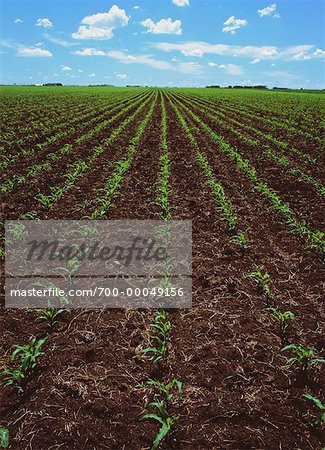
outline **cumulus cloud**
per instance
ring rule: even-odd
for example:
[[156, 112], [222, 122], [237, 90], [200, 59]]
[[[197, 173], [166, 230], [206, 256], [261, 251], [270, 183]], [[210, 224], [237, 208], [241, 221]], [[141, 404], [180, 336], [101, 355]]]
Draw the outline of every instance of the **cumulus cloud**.
[[212, 62], [208, 62], [208, 66], [211, 67], [216, 67], [219, 65], [217, 64]]
[[271, 16], [275, 18], [280, 18], [280, 16], [276, 11], [277, 6], [275, 3], [271, 5], [264, 8], [265, 9], [257, 10], [257, 11], [260, 17], [269, 16]]
[[175, 4], [175, 5], [180, 7], [189, 6], [189, 0], [172, 0], [173, 4]]
[[249, 63], [251, 64], [255, 64], [260, 63], [261, 60], [256, 58], [256, 59], [253, 60]]
[[155, 23], [152, 19], [148, 18], [140, 23], [142, 25], [147, 28], [147, 32], [149, 33], [158, 34], [170, 34], [181, 35], [182, 33], [181, 22], [180, 20], [176, 20], [174, 21], [170, 18], [166, 19], [162, 19], [156, 23]]
[[120, 9], [117, 5], [113, 5], [108, 12], [104, 13], [99, 13], [88, 16], [82, 19], [81, 24], [77, 32], [73, 33], [72, 36], [75, 39], [91, 39], [104, 40], [112, 38], [114, 29], [119, 28], [125, 27], [129, 21], [129, 17], [126, 13], [124, 9]]
[[223, 65], [219, 65], [219, 68], [224, 70], [227, 74], [235, 76], [238, 76], [243, 74], [243, 70], [242, 67], [239, 66], [234, 64], [227, 64]]
[[96, 73], [93, 73], [88, 76], [90, 77], [95, 77], [96, 75]]
[[72, 68], [69, 66], [61, 66], [62, 71], [72, 71]]
[[20, 18], [16, 18], [14, 22], [16, 24], [20, 24], [24, 22], [20, 19]]
[[136, 5], [132, 8], [135, 10], [140, 10], [140, 6]]
[[18, 56], [31, 57], [51, 57], [53, 56], [51, 52], [47, 50], [39, 48], [40, 47], [34, 47], [30, 48], [26, 47], [22, 47], [17, 50], [17, 52]]
[[47, 18], [38, 18], [35, 25], [38, 26], [44, 27], [45, 28], [49, 28], [53, 26], [52, 22]]
[[224, 22], [224, 26], [225, 25], [222, 30], [224, 32], [229, 32], [233, 35], [236, 31], [237, 30], [244, 26], [246, 26], [248, 23], [246, 19], [236, 19], [235, 16], [231, 16]]

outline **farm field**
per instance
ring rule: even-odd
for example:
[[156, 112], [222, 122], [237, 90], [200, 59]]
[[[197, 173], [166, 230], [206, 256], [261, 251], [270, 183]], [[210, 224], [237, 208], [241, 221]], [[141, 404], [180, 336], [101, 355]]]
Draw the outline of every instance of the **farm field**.
[[[0, 318], [0, 426], [10, 430], [10, 449], [52, 449], [113, 450], [150, 449], [160, 430], [162, 438], [156, 448], [168, 450], [260, 449], [321, 450], [325, 445], [325, 422], [319, 418], [325, 406], [325, 309], [324, 305], [325, 207], [325, 131], [325, 94], [236, 89], [69, 87], [1, 87], [0, 168], [1, 221], [19, 219], [134, 219], [193, 220], [193, 308], [163, 311], [123, 309], [58, 311], [54, 318], [39, 311], [5, 309], [2, 295]], [[10, 370], [21, 368], [23, 351], [13, 358], [13, 349], [30, 343], [34, 336], [41, 352], [24, 372], [24, 381], [19, 384]], [[2, 238], [0, 252], [3, 269], [5, 252]], [[146, 413], [155, 415], [141, 420]]]

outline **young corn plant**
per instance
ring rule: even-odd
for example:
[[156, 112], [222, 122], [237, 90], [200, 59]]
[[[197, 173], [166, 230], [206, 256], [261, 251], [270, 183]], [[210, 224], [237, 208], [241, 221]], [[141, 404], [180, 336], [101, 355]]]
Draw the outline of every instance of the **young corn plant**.
[[296, 317], [294, 313], [290, 311], [282, 311], [276, 307], [268, 307], [270, 308], [265, 308], [265, 311], [270, 312], [272, 315], [278, 322], [280, 326], [280, 332], [282, 339], [284, 338], [286, 333], [289, 326], [289, 321], [294, 320], [295, 320]]
[[163, 401], [159, 401], [151, 402], [147, 405], [156, 409], [156, 413], [147, 413], [142, 416], [142, 420], [153, 420], [158, 422], [161, 426], [160, 430], [156, 435], [151, 446], [151, 450], [156, 450], [159, 446], [162, 440], [170, 433], [172, 428], [178, 420], [179, 417], [171, 416], [167, 410]]
[[140, 351], [143, 354], [149, 355], [149, 360], [155, 363], [159, 361], [166, 356], [168, 349], [168, 345], [170, 338], [170, 332], [172, 325], [165, 310], [161, 310], [156, 312], [153, 323], [149, 324], [152, 330], [148, 333], [150, 343], [149, 347], [146, 348]]
[[256, 286], [260, 288], [265, 298], [265, 306], [270, 308], [273, 301], [273, 297], [271, 291], [270, 282], [271, 284], [271, 278], [268, 272], [263, 273], [261, 267], [260, 269], [257, 265], [255, 271], [248, 273], [248, 277], [253, 279], [253, 282], [254, 280]]
[[325, 406], [318, 398], [313, 396], [309, 394], [303, 394], [302, 397], [307, 399], [313, 402], [316, 407], [318, 408], [319, 412], [319, 416], [317, 419], [313, 420], [312, 424], [315, 426], [317, 426], [322, 423], [325, 423]]
[[1, 372], [0, 374], [5, 380], [3, 384], [16, 387], [19, 392], [23, 392], [26, 384], [27, 379], [30, 374], [37, 365], [38, 364], [38, 360], [44, 353], [40, 350], [48, 338], [38, 339], [34, 336], [27, 345], [15, 345], [14, 350], [10, 358], [11, 362], [15, 361], [19, 364], [14, 367], [8, 367]]
[[290, 350], [295, 354], [292, 357], [287, 359], [288, 363], [292, 366], [297, 366], [300, 370], [304, 372], [308, 369], [316, 364], [325, 363], [325, 359], [323, 359], [316, 357], [316, 351], [314, 348], [305, 346], [301, 344], [290, 344], [281, 349], [281, 353], [282, 352]]
[[242, 232], [238, 232], [238, 233], [232, 236], [230, 240], [240, 247], [242, 249], [247, 249], [248, 245], [248, 240], [246, 235]]
[[166, 384], [153, 380], [149, 380], [138, 387], [150, 386], [155, 389], [153, 396], [153, 400], [146, 405], [147, 410], [150, 408], [156, 411], [153, 413], [147, 413], [142, 416], [141, 420], [152, 420], [158, 422], [161, 426], [152, 443], [151, 450], [156, 450], [162, 441], [171, 431], [178, 419], [178, 417], [171, 415], [168, 411], [168, 405], [175, 395], [175, 388], [180, 397], [182, 393], [182, 382], [174, 378], [170, 383]]
[[4, 427], [0, 427], [0, 448], [1, 448], [5, 449], [9, 447], [9, 432], [8, 428]]
[[37, 319], [43, 321], [47, 322], [48, 326], [51, 330], [53, 330], [59, 321], [59, 319], [60, 315], [68, 310], [64, 308], [59, 309], [55, 308], [48, 308], [40, 309], [42, 308], [38, 308], [29, 310], [31, 312], [36, 312], [37, 314]]
[[138, 386], [139, 387], [143, 387], [150, 386], [155, 389], [156, 392], [153, 395], [154, 398], [157, 398], [163, 396], [166, 400], [168, 402], [172, 400], [175, 394], [175, 389], [180, 397], [182, 394], [182, 382], [175, 378], [172, 381], [167, 384], [165, 384], [159, 381], [155, 380], [151, 380], [151, 379], [145, 382]]

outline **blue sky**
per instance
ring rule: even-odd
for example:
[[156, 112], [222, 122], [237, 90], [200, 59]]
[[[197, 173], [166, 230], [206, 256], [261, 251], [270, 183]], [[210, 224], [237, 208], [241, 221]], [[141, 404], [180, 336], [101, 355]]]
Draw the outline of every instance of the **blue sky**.
[[325, 1], [321, 0], [280, 0], [275, 2], [266, 0], [94, 0], [90, 1], [82, 0], [0, 0], [1, 8], [0, 54], [1, 60], [1, 82], [25, 84], [51, 82], [61, 82], [65, 84], [106, 84], [121, 85], [130, 84], [172, 86], [201, 86], [216, 84], [224, 86], [238, 84], [266, 84], [270, 86], [282, 86], [312, 88], [324, 88]]

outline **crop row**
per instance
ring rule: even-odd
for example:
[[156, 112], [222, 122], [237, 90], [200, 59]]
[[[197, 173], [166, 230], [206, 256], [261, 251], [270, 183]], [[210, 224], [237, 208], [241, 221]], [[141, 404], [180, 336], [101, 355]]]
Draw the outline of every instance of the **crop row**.
[[[57, 143], [66, 138], [72, 139], [69, 137], [77, 132], [79, 133], [94, 125], [97, 122], [101, 122], [107, 115], [108, 110], [110, 114], [119, 109], [123, 106], [125, 100], [121, 101], [118, 101], [116, 105], [111, 105], [107, 110], [107, 106], [100, 114], [94, 113], [94, 109], [83, 117], [77, 117], [72, 123], [65, 124], [64, 122], [59, 127], [61, 130], [56, 133], [52, 134], [44, 141], [35, 145], [34, 147], [25, 149], [24, 148], [15, 153], [6, 153], [3, 157], [0, 163], [0, 168], [3, 170], [7, 168], [17, 161], [20, 161], [25, 158], [28, 159], [36, 155], [38, 156], [41, 151], [54, 144]], [[138, 97], [128, 99], [128, 103], [133, 100], [141, 99], [146, 95], [144, 94]], [[82, 122], [82, 126], [80, 128], [80, 122]], [[71, 126], [74, 122], [76, 126]], [[90, 120], [86, 121], [85, 120], [90, 118]]]
[[[263, 154], [273, 162], [282, 167], [289, 173], [295, 176], [299, 179], [311, 185], [320, 195], [325, 196], [325, 186], [319, 181], [312, 176], [306, 173], [294, 164], [285, 156], [278, 156], [278, 153], [283, 153], [283, 150], [278, 148], [277, 152], [269, 146], [260, 142], [260, 141], [246, 136], [246, 133], [242, 133], [239, 129], [243, 129], [244, 132], [250, 131], [250, 127], [240, 124], [236, 121], [230, 121], [234, 122], [234, 126], [229, 125], [226, 120], [220, 120], [218, 111], [217, 115], [210, 107], [207, 107], [200, 103], [192, 102], [194, 104], [205, 111], [206, 116], [210, 118], [223, 128], [228, 130], [241, 141], [247, 145], [254, 152], [260, 149], [264, 150]], [[307, 157], [310, 163], [310, 155], [303, 155]], [[260, 132], [254, 134], [260, 135]], [[290, 150], [294, 153], [293, 149]]]
[[37, 164], [27, 167], [25, 174], [17, 174], [0, 185], [0, 192], [7, 194], [11, 192], [15, 187], [24, 185], [30, 177], [35, 177], [39, 172], [44, 171], [48, 172], [52, 171], [54, 162], [60, 161], [60, 157], [71, 153], [72, 152], [76, 152], [76, 148], [82, 144], [84, 144], [89, 141], [123, 115], [143, 101], [142, 97], [131, 102], [121, 110], [119, 106], [116, 107], [111, 110], [110, 115], [119, 110], [117, 114], [113, 115], [102, 122], [80, 137], [76, 139], [75, 143], [78, 144], [75, 147], [71, 144], [67, 144], [60, 149], [58, 153], [49, 153], [42, 164]]
[[[219, 121], [226, 125], [228, 122], [236, 127], [238, 134], [240, 129], [245, 133], [249, 133], [263, 141], [267, 141], [274, 145], [279, 153], [283, 153], [285, 152], [292, 153], [292, 155], [311, 165], [317, 165], [317, 159], [313, 157], [309, 154], [301, 151], [292, 146], [288, 143], [278, 139], [268, 133], [266, 133], [255, 127], [232, 118], [227, 114], [227, 111], [223, 112], [209, 105], [205, 102], [194, 100], [191, 99], [191, 102], [199, 107], [211, 112], [213, 115], [214, 120]], [[268, 149], [270, 147], [268, 145], [264, 144], [259, 141], [258, 144], [264, 148]]]
[[[257, 121], [268, 131], [272, 133], [282, 129], [285, 133], [287, 137], [296, 140], [297, 136], [299, 136], [301, 140], [305, 140], [315, 142], [321, 145], [325, 144], [320, 138], [309, 132], [310, 128], [302, 129], [300, 125], [292, 126], [289, 121], [282, 117], [280, 120], [276, 120], [274, 117], [270, 118], [259, 114], [258, 111], [253, 111], [245, 105], [226, 105], [219, 103], [216, 108], [215, 102], [208, 100], [205, 96], [204, 101], [214, 108], [216, 110], [221, 111], [229, 117], [229, 113], [235, 117], [239, 117], [245, 121], [245, 123], [249, 123], [249, 121], [253, 124]], [[199, 97], [191, 95], [190, 100], [198, 100]]]
[[231, 106], [239, 107], [243, 110], [256, 113], [260, 115], [271, 119], [275, 119], [286, 126], [296, 128], [304, 131], [311, 134], [312, 139], [318, 136], [322, 137], [324, 130], [324, 124], [319, 116], [319, 111], [325, 102], [319, 97], [308, 94], [294, 93], [289, 94], [285, 92], [276, 92], [232, 90], [189, 90], [202, 98], [210, 98], [214, 101], [218, 99], [219, 103], [224, 103]]
[[250, 161], [242, 157], [238, 151], [234, 148], [221, 136], [216, 133], [193, 112], [193, 111], [176, 99], [176, 101], [194, 121], [199, 127], [205, 131], [212, 141], [216, 143], [219, 150], [235, 161], [237, 170], [242, 171], [255, 187], [268, 201], [272, 209], [280, 213], [286, 225], [290, 228], [290, 232], [297, 234], [306, 240], [307, 247], [317, 251], [323, 258], [325, 254], [325, 244], [324, 233], [320, 231], [314, 231], [309, 228], [304, 220], [297, 219], [289, 204], [284, 202], [273, 189], [269, 187], [266, 183], [259, 178], [253, 165], [251, 165]]

